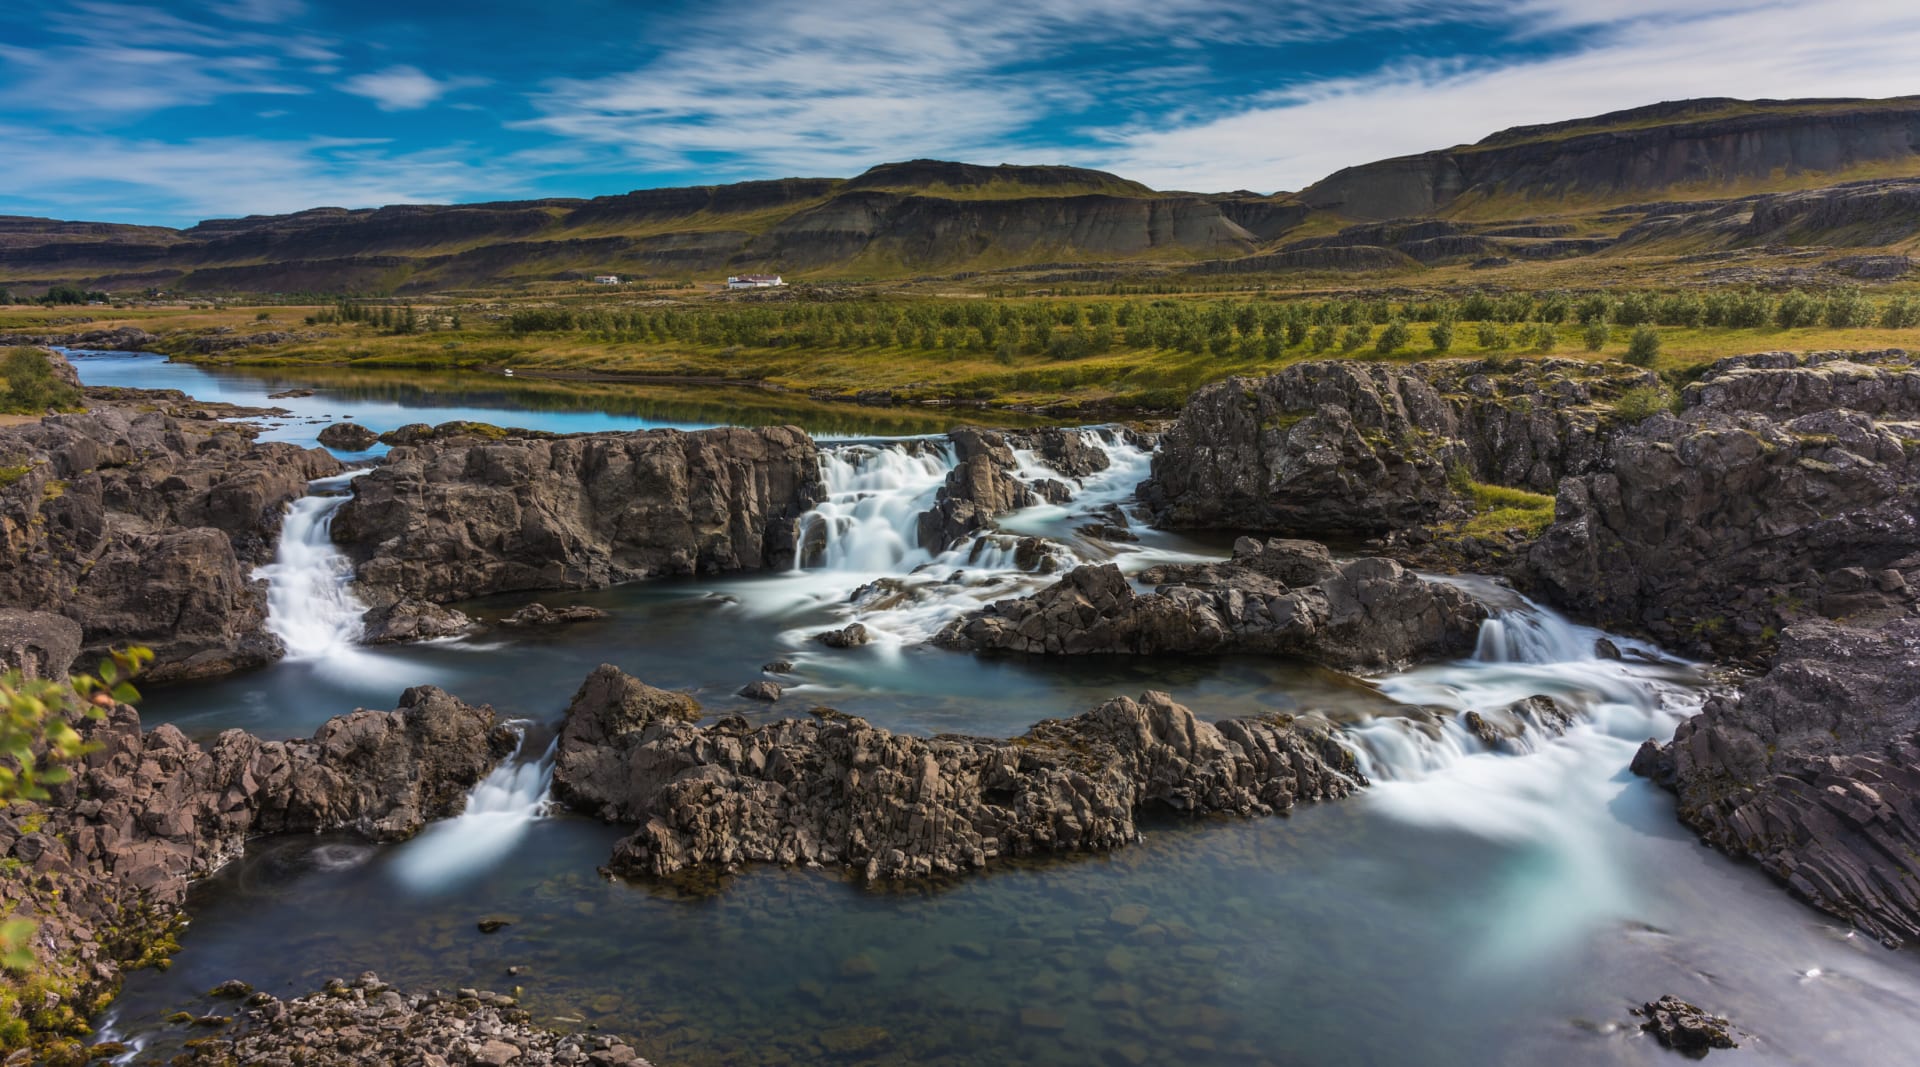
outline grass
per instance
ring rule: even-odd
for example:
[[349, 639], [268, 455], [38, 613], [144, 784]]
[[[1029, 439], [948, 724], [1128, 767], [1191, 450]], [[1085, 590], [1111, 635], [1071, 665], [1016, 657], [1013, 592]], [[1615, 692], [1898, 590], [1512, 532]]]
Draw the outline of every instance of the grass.
[[1449, 470], [1450, 486], [1470, 503], [1476, 513], [1459, 527], [1458, 533], [1483, 538], [1515, 530], [1528, 538], [1538, 537], [1552, 523], [1555, 513], [1555, 499], [1550, 495], [1475, 481], [1464, 466], [1456, 466]]

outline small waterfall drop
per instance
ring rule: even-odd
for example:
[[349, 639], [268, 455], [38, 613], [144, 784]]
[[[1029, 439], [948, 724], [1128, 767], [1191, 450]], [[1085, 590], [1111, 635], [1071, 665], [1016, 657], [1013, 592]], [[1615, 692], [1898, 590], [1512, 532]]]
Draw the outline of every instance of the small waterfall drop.
[[254, 576], [269, 581], [267, 628], [285, 644], [288, 660], [322, 660], [355, 650], [363, 629], [362, 617], [367, 607], [351, 592], [352, 563], [331, 542], [332, 517], [349, 498], [336, 492], [363, 471], [316, 481], [310, 484], [310, 495], [294, 501], [285, 517], [274, 561], [257, 569]]
[[513, 752], [471, 790], [461, 816], [431, 825], [394, 855], [391, 871], [405, 886], [419, 893], [445, 892], [491, 867], [509, 852], [546, 811], [558, 741], [557, 736], [536, 760], [522, 758], [527, 741], [527, 725], [522, 722], [520, 740]]
[[805, 561], [812, 546], [817, 546], [817, 569], [865, 574], [895, 573], [931, 559], [918, 544], [918, 516], [932, 505], [935, 495], [957, 463], [951, 443], [916, 440], [885, 445], [853, 444], [823, 451], [820, 465], [829, 496], [799, 523], [796, 558]]

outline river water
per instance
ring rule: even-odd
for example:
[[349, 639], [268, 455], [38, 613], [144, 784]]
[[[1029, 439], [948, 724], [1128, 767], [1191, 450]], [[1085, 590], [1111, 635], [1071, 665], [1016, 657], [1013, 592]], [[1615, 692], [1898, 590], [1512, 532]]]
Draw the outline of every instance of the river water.
[[[357, 646], [357, 609], [326, 527], [350, 479], [328, 479], [292, 507], [270, 579], [271, 624], [291, 653], [267, 671], [150, 693], [142, 714], [204, 738], [230, 726], [293, 737], [354, 706], [390, 707], [405, 686], [432, 682], [525, 722], [519, 753], [473, 792], [465, 814], [394, 848], [328, 838], [269, 838], [195, 891], [191, 924], [170, 970], [136, 972], [103, 1025], [154, 1061], [192, 1035], [163, 1023], [169, 1012], [216, 1010], [202, 992], [231, 977], [289, 996], [368, 968], [405, 987], [520, 989], [541, 1022], [629, 1033], [658, 1064], [912, 1063], [1663, 1064], [1669, 1055], [1633, 1028], [1628, 1007], [1670, 992], [1731, 1016], [1746, 1035], [1729, 1063], [1906, 1063], [1920, 1034], [1920, 974], [1910, 953], [1892, 953], [1795, 902], [1757, 871], [1703, 848], [1674, 820], [1671, 799], [1625, 772], [1635, 746], [1697, 708], [1703, 682], [1692, 665], [1596, 659], [1598, 636], [1485, 581], [1465, 582], [1497, 609], [1473, 658], [1365, 680], [1257, 656], [1186, 659], [973, 657], [930, 648], [924, 639], [961, 611], [1051, 580], [1017, 568], [1012, 536], [990, 535], [938, 557], [916, 546], [912, 527], [953, 461], [937, 439], [830, 442], [822, 466], [832, 496], [807, 520], [827, 534], [827, 551], [795, 573], [656, 582], [538, 600], [606, 608], [609, 619], [533, 634], [492, 629], [470, 639], [377, 649]], [[1112, 855], [1010, 864], [948, 885], [871, 889], [835, 871], [758, 868], [698, 888], [610, 882], [594, 873], [621, 832], [546, 808], [551, 727], [580, 679], [606, 661], [656, 685], [692, 690], [709, 712], [770, 717], [825, 703], [901, 731], [1009, 735], [1118, 695], [1165, 689], [1207, 718], [1282, 710], [1336, 721], [1377, 784], [1353, 799], [1262, 821], [1151, 819], [1145, 842]], [[1149, 458], [1116, 434], [1088, 431], [1115, 461], [1067, 506], [1029, 509], [1002, 526], [1046, 539], [1059, 562], [1112, 558], [1131, 573], [1158, 562], [1224, 557], [1223, 544], [1139, 530], [1141, 543], [1109, 547], [1075, 531], [1097, 507], [1126, 506]], [[110, 355], [76, 359], [83, 378], [253, 404], [297, 383]], [[373, 426], [460, 417], [562, 430], [639, 426], [632, 414], [542, 411], [461, 393], [459, 411], [401, 397], [377, 419], [363, 396], [351, 414]], [[1582, 710], [1566, 735], [1486, 752], [1457, 719], [1538, 693], [1554, 694]], [[794, 661], [787, 697], [773, 710], [731, 695], [775, 658]], [[862, 650], [828, 651], [809, 636], [858, 618], [879, 636]], [[461, 606], [492, 620], [534, 599], [520, 595]], [[514, 922], [491, 937], [474, 928], [488, 916]], [[310, 422], [277, 430], [300, 440]]]

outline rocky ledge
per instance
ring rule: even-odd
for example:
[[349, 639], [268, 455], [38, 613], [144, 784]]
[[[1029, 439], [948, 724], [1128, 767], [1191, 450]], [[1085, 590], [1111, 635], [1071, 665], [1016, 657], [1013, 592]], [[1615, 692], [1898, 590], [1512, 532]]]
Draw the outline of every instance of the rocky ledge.
[[557, 435], [461, 423], [434, 428], [409, 427], [382, 437], [394, 445], [384, 464], [353, 482], [354, 497], [335, 514], [332, 536], [356, 558], [359, 593], [375, 610], [407, 598], [440, 603], [500, 592], [594, 588], [647, 577], [791, 566], [794, 558], [796, 520], [824, 496], [815, 443], [796, 427]]
[[1611, 403], [1630, 389], [1655, 383], [1652, 373], [1609, 363], [1548, 359], [1504, 362], [1445, 360], [1407, 365], [1348, 360], [1301, 363], [1267, 378], [1232, 378], [1196, 391], [1163, 441], [1141, 495], [1162, 527], [1238, 529], [1314, 538], [1369, 537], [1462, 514], [1456, 470], [1479, 481], [1550, 493], [1561, 478], [1607, 468]]
[[[144, 731], [134, 708], [118, 704], [103, 721], [81, 720], [76, 725], [95, 748], [45, 803], [16, 802], [0, 812], [0, 860], [20, 873], [0, 880], [0, 912], [38, 924], [33, 943], [43, 965], [36, 979], [52, 1000], [33, 1025], [54, 1034], [78, 1024], [117, 988], [121, 970], [157, 950], [185, 901], [188, 885], [241, 855], [247, 838], [266, 833], [346, 831], [385, 841], [411, 837], [429, 820], [459, 813], [470, 790], [515, 744], [489, 708], [469, 706], [435, 687], [406, 690], [394, 712], [360, 710], [328, 721], [310, 740], [266, 741], [232, 729], [203, 749], [170, 724]], [[43, 615], [13, 620], [15, 629], [37, 622], [52, 636], [33, 647], [56, 646], [65, 619]], [[69, 664], [45, 664], [61, 677]]]
[[1920, 573], [1920, 372], [1902, 352], [1742, 356], [1716, 364], [1686, 390], [1679, 413], [1660, 412], [1613, 435], [1611, 469], [1567, 478], [1559, 488], [1554, 522], [1528, 552], [1529, 581], [1541, 594], [1597, 624], [1643, 632], [1669, 646], [1724, 657], [1764, 659], [1781, 630], [1799, 620], [1826, 617], [1861, 626], [1907, 613]]
[[[1046, 503], [1066, 503], [1075, 491], [1064, 479], [1079, 481], [1107, 469], [1112, 461], [1105, 451], [1086, 442], [1086, 431], [1052, 428], [1012, 433], [964, 427], [949, 433], [957, 464], [937, 493], [932, 507], [919, 516], [919, 544], [936, 554], [955, 546], [974, 534], [992, 527], [995, 519], [1019, 509]], [[1027, 480], [1018, 476], [1020, 465], [1014, 450], [1030, 451], [1035, 459], [1062, 477]]]
[[273, 661], [283, 649], [265, 629], [266, 583], [252, 578], [253, 567], [271, 560], [287, 503], [305, 494], [309, 480], [338, 473], [341, 465], [323, 450], [254, 441], [254, 427], [216, 421], [227, 412], [170, 394], [115, 389], [112, 400], [92, 390], [88, 413], [50, 416], [37, 423], [0, 429], [0, 602], [14, 608], [59, 613], [83, 627], [83, 653], [139, 643], [155, 651], [149, 682], [212, 677]]
[[1158, 584], [1154, 593], [1140, 594], [1115, 565], [1082, 566], [1033, 596], [1001, 601], [948, 625], [936, 640], [945, 647], [1068, 655], [1114, 653], [1142, 655], [1244, 653], [1296, 656], [1340, 669], [1385, 669], [1424, 658], [1465, 653], [1473, 648], [1486, 609], [1455, 586], [1423, 579], [1390, 560], [1370, 557], [1337, 565], [1325, 546], [1311, 542], [1241, 538], [1228, 563], [1159, 567], [1142, 573], [1141, 580]]
[[1920, 620], [1907, 619], [1871, 631], [1824, 622], [1805, 623], [1787, 630], [1772, 670], [1733, 694], [1715, 696], [1663, 746], [1649, 741], [1635, 758], [1633, 768], [1676, 791], [1680, 819], [1721, 850], [1752, 858], [1800, 897], [1893, 945], [1920, 936]]
[[637, 828], [614, 848], [613, 871], [663, 877], [694, 867], [729, 869], [751, 862], [851, 865], [872, 880], [947, 875], [983, 867], [1002, 857], [1118, 848], [1138, 838], [1137, 814], [1153, 806], [1187, 814], [1261, 815], [1287, 812], [1298, 802], [1344, 797], [1365, 783], [1347, 749], [1317, 720], [1281, 716], [1206, 724], [1162, 693], [1115, 699], [1072, 719], [1043, 721], [1013, 740], [897, 735], [850, 716], [819, 708], [811, 718], [756, 726], [734, 715], [700, 727], [692, 698], [647, 686], [605, 664], [588, 677], [569, 707], [556, 758], [555, 795], [577, 810]]
[[268, 1067], [362, 1067], [373, 1063], [435, 1067], [651, 1067], [629, 1044], [609, 1036], [568, 1035], [537, 1028], [511, 996], [471, 990], [406, 995], [392, 988], [369, 971], [352, 982], [335, 980], [319, 993], [284, 1001], [264, 992], [250, 995], [246, 1010], [230, 1028], [215, 1037], [197, 1040], [187, 1053], [171, 1061], [179, 1067], [226, 1067], [235, 1063]]

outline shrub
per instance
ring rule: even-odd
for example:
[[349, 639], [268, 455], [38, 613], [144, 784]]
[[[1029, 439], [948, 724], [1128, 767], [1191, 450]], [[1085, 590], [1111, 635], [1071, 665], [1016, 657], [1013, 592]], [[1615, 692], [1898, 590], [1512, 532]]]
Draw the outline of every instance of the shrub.
[[1601, 351], [1610, 339], [1611, 331], [1605, 319], [1596, 319], [1588, 322], [1584, 330], [1584, 342], [1588, 351], [1593, 352]]
[[1489, 350], [1503, 350], [1508, 346], [1509, 340], [1506, 332], [1497, 325], [1491, 322], [1480, 322], [1477, 327], [1477, 342], [1482, 349]]
[[1678, 402], [1678, 394], [1662, 385], [1646, 385], [1627, 390], [1612, 406], [1613, 414], [1629, 423], [1637, 423], [1659, 412], [1672, 410]]
[[1793, 291], [1784, 296], [1774, 307], [1773, 321], [1778, 328], [1789, 329], [1812, 325], [1818, 320], [1821, 312], [1819, 304], [1811, 297], [1803, 292]]
[[1357, 324], [1349, 326], [1343, 333], [1341, 340], [1341, 348], [1343, 352], [1350, 353], [1358, 350], [1368, 344], [1371, 338], [1371, 330], [1368, 326]]
[[1629, 364], [1638, 367], [1650, 367], [1655, 363], [1661, 348], [1661, 340], [1659, 334], [1652, 327], [1642, 326], [1635, 330], [1631, 336], [1625, 359]]
[[1431, 345], [1436, 352], [1444, 353], [1449, 351], [1453, 345], [1455, 331], [1453, 322], [1442, 320], [1431, 326], [1428, 331]]
[[1315, 353], [1320, 353], [1325, 351], [1335, 343], [1335, 330], [1330, 324], [1321, 324], [1314, 329], [1312, 333], [1309, 347]]
[[1536, 324], [1531, 333], [1532, 347], [1536, 350], [1542, 352], [1552, 352], [1556, 346], [1558, 341], [1558, 331], [1552, 323], [1546, 322], [1541, 322]]
[[1920, 304], [1906, 296], [1896, 296], [1882, 309], [1878, 324], [1885, 329], [1905, 329], [1920, 325]]
[[1850, 328], [1870, 325], [1877, 317], [1875, 306], [1858, 288], [1850, 287], [1838, 290], [1828, 296], [1824, 310], [1824, 318], [1826, 325], [1832, 328]]
[[39, 413], [50, 407], [65, 410], [80, 407], [80, 391], [54, 376], [51, 363], [40, 350], [28, 348], [17, 348], [9, 351], [0, 363], [0, 413]]
[[1383, 356], [1406, 347], [1411, 341], [1410, 331], [1405, 321], [1396, 318], [1389, 321], [1376, 340], [1376, 351]]

